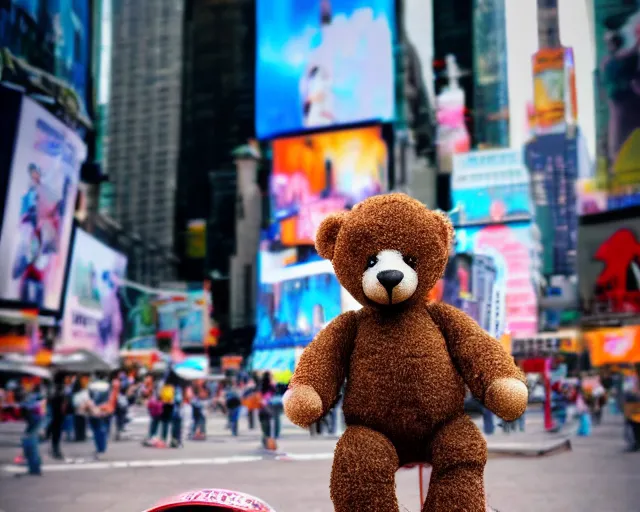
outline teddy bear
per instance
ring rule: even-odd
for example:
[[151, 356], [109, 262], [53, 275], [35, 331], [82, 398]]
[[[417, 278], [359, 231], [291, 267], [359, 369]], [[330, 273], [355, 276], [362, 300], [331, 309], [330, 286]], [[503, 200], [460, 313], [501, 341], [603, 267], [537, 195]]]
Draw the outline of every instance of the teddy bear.
[[487, 334], [471, 317], [447, 304], [427, 301], [428, 293], [444, 273], [454, 232], [448, 218], [404, 194], [394, 193], [369, 197], [348, 211], [328, 215], [319, 226], [315, 242], [318, 255], [331, 261], [340, 284], [364, 307], [343, 313], [328, 324], [304, 350], [283, 399], [285, 413], [294, 424], [306, 428], [322, 418], [334, 406], [344, 383], [343, 407], [346, 429], [336, 445], [330, 480], [330, 494], [336, 512], [399, 512], [395, 489], [395, 473], [403, 464], [428, 463], [433, 468], [423, 512], [485, 512], [484, 469], [487, 458], [486, 440], [464, 410], [465, 384], [485, 406], [506, 421], [514, 421], [527, 409], [528, 391], [523, 374], [499, 342]]

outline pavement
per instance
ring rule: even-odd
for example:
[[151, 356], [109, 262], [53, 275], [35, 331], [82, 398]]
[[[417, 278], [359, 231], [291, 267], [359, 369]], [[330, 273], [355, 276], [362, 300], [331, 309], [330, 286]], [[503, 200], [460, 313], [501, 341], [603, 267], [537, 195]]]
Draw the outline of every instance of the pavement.
[[[187, 441], [181, 449], [154, 449], [141, 446], [148, 424], [144, 411], [135, 411], [127, 439], [110, 443], [107, 454], [98, 462], [91, 460], [92, 443], [67, 443], [63, 446], [68, 462], [59, 463], [48, 456], [48, 445], [41, 446], [44, 476], [39, 477], [23, 476], [24, 468], [13, 464], [22, 426], [18, 424], [0, 424], [0, 512], [129, 512], [140, 512], [162, 498], [192, 489], [217, 487], [234, 489], [252, 494], [266, 500], [279, 512], [332, 511], [328, 488], [332, 454], [336, 439], [327, 437], [315, 437], [289, 423], [283, 424], [283, 433], [276, 455], [260, 449], [259, 432], [245, 430], [234, 440], [224, 428], [224, 419], [219, 416], [209, 418], [208, 427], [210, 434], [206, 441]], [[502, 512], [537, 512], [541, 510], [575, 512], [603, 511], [610, 512], [632, 512], [640, 510], [640, 453], [624, 453], [622, 421], [619, 417], [607, 417], [590, 438], [571, 438], [572, 450], [544, 457], [502, 457], [489, 459], [486, 471], [486, 485], [489, 504]], [[543, 432], [541, 415], [529, 414], [527, 418], [527, 432], [506, 434], [500, 432], [488, 438], [489, 448], [522, 447], [538, 447], [563, 438]], [[397, 473], [397, 489], [400, 502], [409, 511], [419, 511], [418, 473], [416, 469], [403, 469]]]

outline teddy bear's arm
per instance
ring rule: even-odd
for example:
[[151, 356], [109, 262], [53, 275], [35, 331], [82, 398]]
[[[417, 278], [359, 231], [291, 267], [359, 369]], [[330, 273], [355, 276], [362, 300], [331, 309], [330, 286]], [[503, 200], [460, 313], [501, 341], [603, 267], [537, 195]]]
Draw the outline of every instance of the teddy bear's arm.
[[[355, 311], [349, 311], [338, 316], [319, 332], [312, 342], [306, 347], [299, 361], [290, 383], [290, 391], [295, 391], [302, 388], [306, 389], [305, 395], [313, 395], [312, 390], [319, 396], [322, 404], [322, 411], [317, 411], [318, 418], [313, 418], [311, 422], [315, 421], [327, 413], [334, 403], [346, 376], [349, 360], [356, 335], [357, 327], [357, 317]], [[294, 399], [291, 409], [296, 408]], [[299, 415], [292, 411], [295, 416]]]
[[515, 363], [512, 356], [504, 350], [501, 344], [487, 333], [471, 318], [463, 312], [445, 303], [431, 303], [428, 307], [431, 316], [443, 333], [451, 356], [474, 396], [481, 400], [487, 407], [499, 416], [509, 421], [518, 418], [524, 411], [528, 401], [528, 393], [525, 376]]

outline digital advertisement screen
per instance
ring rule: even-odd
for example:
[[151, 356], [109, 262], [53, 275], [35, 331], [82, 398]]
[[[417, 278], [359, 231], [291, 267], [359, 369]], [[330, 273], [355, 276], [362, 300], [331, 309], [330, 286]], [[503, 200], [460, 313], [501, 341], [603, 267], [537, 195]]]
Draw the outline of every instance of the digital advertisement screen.
[[532, 222], [521, 222], [504, 225], [497, 224], [488, 226], [460, 228], [456, 229], [456, 253], [470, 253], [476, 259], [484, 259], [484, 275], [491, 274], [493, 280], [497, 281], [505, 290], [503, 299], [498, 296], [493, 300], [504, 300], [505, 306], [506, 331], [513, 336], [526, 336], [538, 333], [538, 312], [536, 286], [534, 282], [534, 271], [538, 266], [534, 258], [538, 257], [533, 237]]
[[183, 303], [183, 307], [178, 313], [178, 323], [180, 343], [180, 347], [204, 346], [208, 328], [208, 309], [205, 291], [192, 291], [188, 293], [187, 300]]
[[579, 291], [581, 307], [584, 314], [593, 317], [624, 313], [640, 313], [640, 218], [633, 218], [624, 220], [581, 226], [580, 230], [578, 255]]
[[259, 253], [260, 275], [257, 310], [257, 330], [254, 348], [259, 350], [263, 349], [305, 346], [312, 340], [314, 336], [334, 318], [342, 313], [341, 287], [334, 273], [330, 262], [326, 260], [311, 261], [307, 263], [287, 264], [295, 250], [275, 254], [263, 252]]
[[375, 120], [388, 121], [393, 119], [395, 102], [394, 81], [395, 2], [391, 0], [313, 0], [302, 2], [298, 0], [257, 0], [256, 97], [256, 131], [259, 138], [270, 138], [275, 135], [322, 127], [342, 125]]
[[87, 349], [97, 353], [107, 360], [114, 363], [118, 360], [119, 349], [124, 326], [124, 322], [118, 290], [122, 278], [126, 275], [127, 260], [126, 256], [114, 250], [77, 227], [75, 234], [64, 308], [62, 335], [58, 346], [63, 349]]
[[0, 298], [7, 301], [34, 304], [44, 311], [59, 312], [60, 308], [71, 235], [80, 168], [86, 157], [87, 151], [86, 146], [79, 136], [34, 101], [25, 97], [23, 99], [6, 195], [0, 242]]
[[346, 210], [362, 200], [385, 191], [389, 169], [389, 158], [387, 146], [380, 126], [369, 127], [278, 139], [273, 142], [273, 154], [271, 183], [272, 211], [279, 230], [279, 240], [286, 246], [313, 245], [318, 226], [328, 214]]
[[79, 96], [85, 114], [87, 110], [89, 87], [89, 65], [91, 49], [90, 18], [90, 0], [10, 0], [2, 3], [8, 4], [8, 9], [0, 8], [0, 48], [6, 48], [17, 57], [24, 59], [27, 63], [64, 81]]
[[530, 177], [527, 169], [524, 164], [522, 150], [498, 150], [476, 151], [460, 155], [455, 155], [453, 159], [453, 170], [451, 182], [452, 205], [459, 210], [457, 221], [458, 225], [498, 223], [515, 220], [527, 220], [533, 218], [534, 212], [531, 196]]
[[594, 0], [594, 7], [597, 72], [596, 116], [597, 188], [605, 190], [607, 195], [607, 210], [614, 210], [640, 204], [640, 90], [638, 42], [640, 34], [640, 3], [624, 0]]

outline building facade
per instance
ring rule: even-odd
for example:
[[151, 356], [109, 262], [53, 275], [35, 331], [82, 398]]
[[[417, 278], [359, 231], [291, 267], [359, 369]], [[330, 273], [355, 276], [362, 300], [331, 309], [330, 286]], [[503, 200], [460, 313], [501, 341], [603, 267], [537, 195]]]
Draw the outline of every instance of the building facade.
[[130, 234], [134, 242], [141, 245], [143, 253], [148, 255], [150, 272], [146, 272], [144, 280], [153, 282], [171, 278], [169, 265], [162, 264], [170, 259], [174, 243], [174, 220], [176, 181], [180, 125], [183, 2], [179, 0], [156, 0], [152, 3], [133, 0], [120, 0], [113, 5], [113, 32], [111, 78], [108, 131], [108, 165], [107, 170], [114, 194], [113, 217], [124, 233]]

